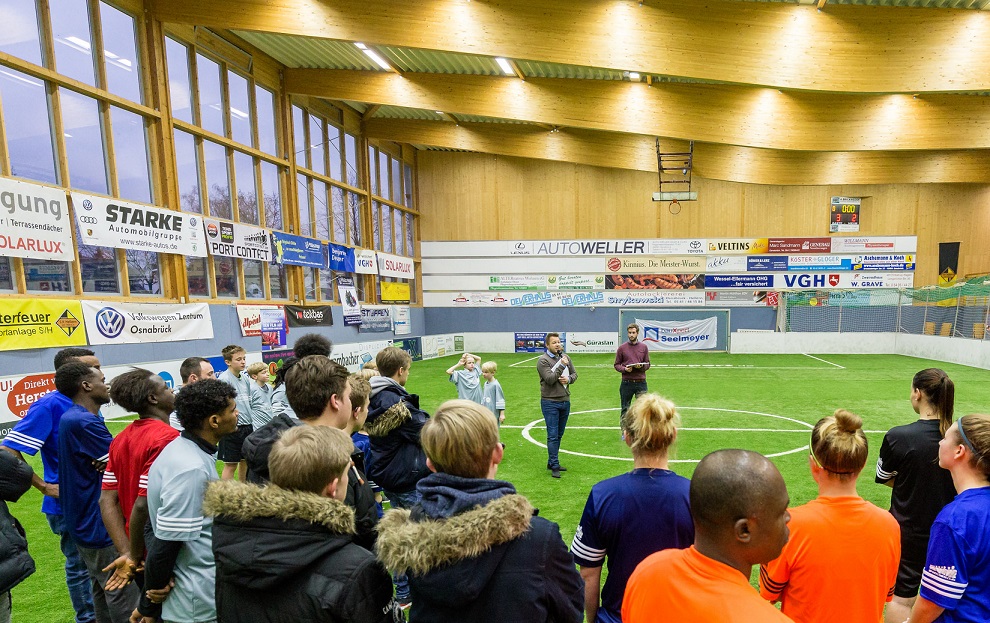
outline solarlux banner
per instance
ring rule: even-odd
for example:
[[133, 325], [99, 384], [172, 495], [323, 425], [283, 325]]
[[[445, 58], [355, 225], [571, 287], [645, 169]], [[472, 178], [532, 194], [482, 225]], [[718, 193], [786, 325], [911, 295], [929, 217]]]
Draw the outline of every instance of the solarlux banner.
[[207, 256], [207, 247], [204, 237], [201, 216], [185, 214], [181, 212], [131, 203], [119, 200], [76, 192], [72, 192], [71, 196], [83, 243], [90, 245], [201, 257]]
[[214, 337], [209, 307], [206, 303], [181, 305], [117, 303], [83, 300], [82, 305], [91, 344], [153, 343], [158, 342], [209, 339]]
[[70, 261], [74, 260], [72, 241], [72, 226], [70, 222], [65, 192], [59, 189], [0, 177], [0, 255], [39, 259]]
[[412, 258], [387, 254], [379, 252], [377, 257], [379, 272], [380, 276], [400, 278], [411, 280], [415, 279], [415, 272]]
[[205, 227], [207, 241], [211, 255], [262, 261], [266, 263], [272, 262], [271, 245], [268, 232], [264, 229], [256, 227], [212, 219], [203, 219]]
[[714, 349], [717, 345], [717, 338], [718, 320], [716, 316], [703, 319], [661, 322], [650, 320], [635, 319], [635, 322], [643, 328], [643, 336], [642, 341], [651, 350], [669, 351]]

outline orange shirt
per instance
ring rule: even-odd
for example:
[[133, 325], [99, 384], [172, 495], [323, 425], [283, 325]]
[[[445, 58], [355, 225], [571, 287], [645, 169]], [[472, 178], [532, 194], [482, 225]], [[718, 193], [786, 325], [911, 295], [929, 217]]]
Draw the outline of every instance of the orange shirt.
[[799, 623], [877, 623], [882, 619], [884, 604], [891, 600], [900, 557], [900, 529], [892, 515], [857, 496], [843, 497], [820, 497], [804, 505], [791, 510], [790, 539], [778, 559], [761, 566], [760, 587], [763, 597], [772, 601], [781, 600], [781, 611]]
[[790, 623], [790, 619], [761, 597], [738, 570], [701, 554], [693, 546], [683, 550], [664, 550], [651, 555], [638, 565], [627, 584], [621, 612], [623, 623], [669, 622], [674, 623]]

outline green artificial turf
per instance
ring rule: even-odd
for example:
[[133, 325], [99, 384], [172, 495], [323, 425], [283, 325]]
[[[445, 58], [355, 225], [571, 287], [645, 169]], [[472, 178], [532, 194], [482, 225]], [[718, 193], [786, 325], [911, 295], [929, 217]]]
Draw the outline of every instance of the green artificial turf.
[[[814, 498], [817, 490], [807, 470], [807, 449], [811, 425], [837, 408], [846, 408], [862, 416], [870, 444], [870, 458], [859, 482], [859, 493], [885, 509], [889, 501], [889, 489], [873, 482], [874, 465], [884, 431], [915, 419], [909, 400], [911, 377], [925, 367], [942, 367], [956, 383], [956, 415], [990, 410], [990, 371], [900, 356], [828, 355], [732, 355], [720, 353], [652, 354], [654, 367], [647, 373], [650, 389], [673, 400], [681, 409], [682, 428], [672, 457], [679, 461], [696, 461], [715, 448], [740, 447], [768, 454], [794, 452], [773, 458], [783, 474], [794, 506]], [[506, 420], [501, 433], [507, 449], [497, 477], [510, 481], [540, 509], [540, 515], [558, 523], [569, 546], [592, 484], [631, 469], [630, 456], [618, 430], [618, 375], [612, 367], [613, 355], [573, 355], [580, 378], [572, 387], [572, 412], [561, 449], [583, 455], [561, 453], [561, 461], [569, 470], [555, 480], [546, 469], [546, 450], [523, 437], [526, 425], [534, 441], [546, 442], [539, 406], [538, 380], [534, 354], [480, 354], [485, 361], [495, 360], [507, 401]], [[38, 571], [14, 590], [14, 620], [18, 623], [70, 623], [73, 619], [66, 589], [58, 544], [40, 511], [40, 494], [33, 489], [11, 508], [26, 528]], [[413, 363], [407, 389], [421, 396], [421, 406], [431, 412], [445, 400], [457, 396], [444, 371], [453, 361], [452, 357]], [[695, 463], [678, 461], [671, 469], [690, 478]], [[127, 423], [115, 420], [107, 424], [117, 434]], [[32, 463], [40, 473], [40, 462], [35, 456]]]

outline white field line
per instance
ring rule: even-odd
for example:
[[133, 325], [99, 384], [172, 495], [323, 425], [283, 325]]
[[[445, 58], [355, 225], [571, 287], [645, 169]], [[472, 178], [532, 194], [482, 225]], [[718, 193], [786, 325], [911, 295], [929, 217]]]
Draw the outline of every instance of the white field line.
[[[757, 428], [739, 428], [717, 427], [679, 427], [678, 431], [704, 431], [727, 432], [757, 432], [780, 433], [797, 433], [808, 434], [808, 429], [779, 429]], [[567, 430], [575, 429], [582, 430], [620, 430], [619, 426], [567, 426]], [[545, 429], [545, 426], [536, 425], [531, 427], [520, 425], [507, 425], [503, 424], [500, 428], [517, 429], [529, 428], [534, 429]], [[889, 431], [883, 430], [864, 430], [863, 432], [869, 434], [884, 434]]]
[[515, 367], [519, 365], [539, 358], [540, 356], [541, 355], [536, 355], [536, 356], [517, 362], [509, 365], [509, 367]]
[[845, 367], [834, 363], [806, 353], [801, 353], [804, 355], [835, 367], [841, 369], [845, 369]]

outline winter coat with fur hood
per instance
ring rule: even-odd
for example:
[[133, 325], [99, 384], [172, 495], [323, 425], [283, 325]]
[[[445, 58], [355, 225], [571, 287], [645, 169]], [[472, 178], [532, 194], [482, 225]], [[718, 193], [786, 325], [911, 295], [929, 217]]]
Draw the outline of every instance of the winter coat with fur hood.
[[204, 501], [204, 512], [215, 517], [213, 528], [213, 547], [216, 563], [216, 603], [219, 623], [333, 622], [382, 623], [394, 621], [391, 577], [370, 552], [352, 542], [354, 527], [354, 511], [339, 501], [310, 493], [286, 490], [273, 485], [263, 487], [232, 481], [215, 481], [208, 487]]
[[584, 585], [556, 524], [538, 516], [526, 498], [517, 494], [510, 494], [445, 518], [430, 518], [420, 504], [410, 511], [399, 509], [389, 511], [379, 524], [379, 536], [376, 547], [380, 559], [390, 571], [408, 573], [412, 600], [410, 622], [579, 623], [583, 620]]
[[426, 457], [420, 444], [420, 431], [430, 416], [419, 407], [419, 396], [408, 392], [392, 378], [377, 376], [370, 379], [372, 389], [367, 420], [363, 428], [369, 434], [371, 453], [368, 462], [368, 476], [387, 492], [404, 493], [415, 490], [417, 482], [430, 473], [425, 464]]

